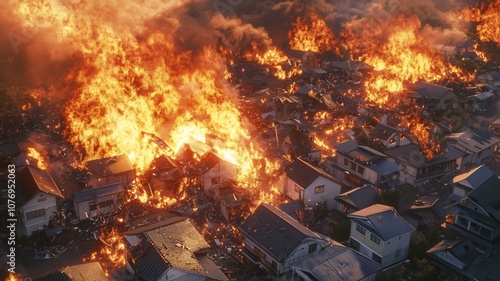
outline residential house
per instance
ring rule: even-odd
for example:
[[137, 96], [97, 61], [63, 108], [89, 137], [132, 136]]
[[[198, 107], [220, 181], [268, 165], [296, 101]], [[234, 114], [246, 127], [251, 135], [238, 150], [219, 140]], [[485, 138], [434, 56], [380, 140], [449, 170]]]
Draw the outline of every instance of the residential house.
[[489, 179], [495, 175], [487, 166], [483, 165], [480, 166], [469, 171], [470, 172], [463, 173], [454, 177], [452, 183], [453, 189], [452, 193], [448, 198], [455, 202], [459, 201], [472, 191], [483, 184]]
[[116, 183], [106, 186], [90, 188], [74, 194], [73, 199], [74, 208], [78, 219], [83, 220], [100, 215], [108, 214], [113, 212], [119, 210], [124, 202], [124, 198], [125, 190], [121, 183]]
[[286, 181], [283, 193], [293, 200], [300, 200], [306, 207], [314, 207], [318, 204], [326, 204], [327, 209], [330, 210], [335, 209], [336, 205], [335, 197], [341, 193], [341, 186], [339, 182], [323, 170], [301, 159], [296, 159], [291, 164], [286, 167]]
[[404, 213], [404, 217], [407, 222], [412, 225], [415, 229], [419, 229], [423, 227], [428, 227], [433, 228], [441, 225], [445, 220], [445, 212], [442, 200], [440, 198], [438, 195], [429, 195], [427, 196], [420, 196], [416, 199], [408, 210]]
[[424, 104], [429, 110], [434, 111], [444, 111], [449, 109], [458, 108], [458, 96], [453, 93], [451, 89], [437, 85], [425, 82], [422, 82], [415, 86], [415, 93], [421, 97], [417, 100], [422, 100]]
[[477, 76], [477, 80], [482, 83], [497, 87], [500, 86], [500, 69], [496, 69], [482, 73]]
[[493, 92], [489, 91], [484, 92], [480, 93], [470, 96], [468, 96], [468, 103], [471, 110], [475, 112], [481, 112], [485, 110], [490, 106], [494, 104], [495, 104], [496, 96]]
[[411, 143], [410, 138], [404, 133], [403, 133], [401, 129], [392, 127], [382, 123], [378, 123], [368, 134], [372, 141], [378, 145], [384, 148], [389, 148], [407, 145]]
[[398, 187], [404, 183], [399, 180], [399, 172], [404, 169], [399, 166], [385, 155], [369, 147], [358, 145], [354, 141], [350, 140], [336, 145], [336, 160], [332, 169], [335, 178], [340, 179], [342, 183], [353, 187], [357, 187], [366, 184], [372, 184], [380, 190], [386, 190]]
[[239, 223], [239, 222], [247, 211], [249, 211], [249, 198], [235, 191], [235, 189], [228, 185], [223, 185], [213, 189], [214, 200], [216, 204], [218, 204], [222, 214], [227, 221], [231, 223]]
[[453, 175], [457, 167], [457, 162], [460, 162], [464, 153], [452, 147], [447, 147], [442, 149], [443, 153], [438, 155], [431, 159], [427, 159], [421, 152], [421, 147], [416, 144], [412, 144], [404, 146], [398, 147], [384, 151], [384, 153], [396, 162], [399, 166], [404, 167], [400, 174], [400, 179], [406, 183], [415, 186], [419, 186], [433, 179], [440, 178], [451, 175]]
[[240, 227], [240, 232], [244, 238], [244, 243], [245, 247], [243, 254], [250, 260], [259, 265], [266, 270], [277, 276], [290, 276], [293, 263], [304, 258], [309, 254], [318, 252], [325, 246], [326, 242], [317, 234], [310, 230], [288, 215], [274, 206], [263, 202], [255, 211]]
[[456, 274], [462, 277], [466, 280], [479, 280], [473, 278], [479, 271], [479, 264], [483, 261], [480, 254], [469, 239], [453, 240], [448, 240], [443, 240], [427, 251], [431, 264], [445, 271]]
[[350, 247], [370, 258], [379, 264], [384, 268], [402, 261], [407, 258], [408, 251], [411, 237], [415, 229], [398, 214], [394, 208], [380, 204], [376, 204], [369, 207], [353, 213], [348, 216], [351, 222], [350, 239]]
[[220, 186], [226, 180], [235, 180], [237, 175], [237, 165], [213, 153], [209, 153], [199, 164], [196, 168], [201, 175], [202, 183], [206, 196], [213, 197], [213, 189]]
[[455, 214], [447, 217], [446, 222], [446, 228], [452, 230], [469, 239], [473, 242], [475, 248], [487, 258], [491, 257], [499, 247], [500, 243], [500, 180], [496, 175], [492, 175], [470, 192], [463, 198], [452, 205], [456, 208]]
[[314, 281], [375, 281], [377, 276], [381, 269], [380, 265], [362, 254], [340, 244], [330, 246], [322, 251], [309, 255], [305, 259], [298, 261], [292, 265], [293, 271], [293, 280]]
[[126, 249], [125, 252], [126, 268], [129, 273], [133, 273], [139, 278], [146, 281], [183, 280], [191, 280], [195, 281], [210, 280], [229, 280], [208, 256], [207, 254], [210, 247], [188, 219], [179, 217], [170, 217], [170, 218], [125, 232], [123, 234]]
[[498, 137], [500, 137], [500, 118], [492, 122], [489, 127], [489, 132], [495, 136]]
[[380, 202], [381, 198], [376, 188], [372, 185], [364, 185], [341, 194], [335, 197], [335, 200], [339, 202], [337, 210], [347, 215], [365, 208]]
[[113, 157], [105, 158], [88, 161], [86, 165], [88, 169], [92, 175], [90, 182], [91, 187], [100, 187], [105, 186], [116, 183], [121, 183], [125, 187], [132, 183], [135, 179], [136, 175], [135, 169], [129, 159], [126, 155], [120, 155]]
[[28, 166], [19, 172], [16, 178], [16, 207], [18, 211], [18, 227], [17, 231], [19, 235], [25, 235], [29, 236], [34, 232], [43, 229], [43, 225], [48, 225], [53, 212], [57, 212], [57, 199], [62, 198], [62, 194], [48, 172], [37, 169], [30, 166]]
[[449, 144], [455, 148], [461, 151], [465, 154], [459, 164], [460, 168], [465, 171], [489, 160], [494, 154], [496, 145], [500, 143], [500, 138], [494, 137], [490, 133], [474, 128], [464, 132], [452, 134], [446, 137]]
[[34, 280], [38, 281], [83, 281], [87, 280], [98, 281], [109, 281], [109, 279], [101, 266], [98, 262], [90, 262], [71, 266], [67, 266], [60, 269], [52, 273], [43, 276]]

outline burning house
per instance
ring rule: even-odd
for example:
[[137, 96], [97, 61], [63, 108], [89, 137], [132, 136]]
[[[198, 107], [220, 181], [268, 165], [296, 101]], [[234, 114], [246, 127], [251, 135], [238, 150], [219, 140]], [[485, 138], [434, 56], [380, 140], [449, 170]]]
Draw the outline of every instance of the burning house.
[[58, 199], [62, 198], [61, 192], [47, 171], [43, 171], [27, 165], [17, 176], [16, 181], [18, 187], [16, 197], [16, 202], [18, 207], [19, 225], [17, 229], [19, 236], [23, 235], [30, 236], [34, 232], [39, 230], [48, 225], [52, 215], [58, 211], [57, 206]]
[[123, 233], [126, 246], [126, 267], [129, 272], [147, 281], [172, 280], [179, 280], [179, 278], [185, 280], [219, 280], [224, 281], [229, 280], [216, 265], [208, 254], [209, 246], [195, 228], [190, 221], [185, 218], [173, 217], [157, 223], [137, 228]]
[[124, 203], [125, 199], [125, 190], [121, 183], [115, 183], [106, 186], [96, 187], [85, 190], [74, 194], [73, 198], [73, 202], [76, 215], [79, 220], [85, 220], [100, 215], [105, 215], [120, 210]]
[[430, 111], [444, 111], [449, 109], [458, 108], [458, 97], [451, 89], [434, 84], [429, 83], [425, 82], [422, 82], [416, 85], [415, 90], [419, 97], [417, 99], [423, 103]]
[[135, 179], [136, 175], [136, 171], [129, 159], [126, 155], [120, 155], [113, 157], [105, 158], [88, 161], [86, 165], [92, 176], [90, 180], [90, 186], [95, 187], [100, 187], [116, 183], [119, 183], [123, 186], [127, 186], [132, 183]]
[[237, 167], [234, 163], [227, 161], [213, 153], [209, 153], [196, 167], [196, 170], [201, 174], [202, 184], [205, 194], [210, 197], [213, 197], [214, 189], [220, 186], [226, 180], [236, 180], [237, 172]]

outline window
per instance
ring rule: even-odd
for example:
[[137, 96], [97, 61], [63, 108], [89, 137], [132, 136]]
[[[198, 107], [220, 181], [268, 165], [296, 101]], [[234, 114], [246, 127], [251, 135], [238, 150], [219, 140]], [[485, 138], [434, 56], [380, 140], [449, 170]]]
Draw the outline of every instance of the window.
[[356, 171], [356, 167], [357, 165], [353, 162], [351, 162], [351, 169], [354, 171]]
[[363, 174], [364, 172], [364, 167], [360, 166], [358, 166], [357, 171], [358, 173]]
[[353, 239], [350, 239], [350, 247], [355, 250], [358, 251], [359, 251], [360, 247], [360, 243], [357, 241]]
[[112, 199], [102, 202], [96, 204], [95, 202], [91, 203], [89, 203], [89, 207], [90, 211], [93, 211], [99, 208], [103, 208], [108, 207], [114, 205], [114, 203]]
[[376, 235], [372, 234], [371, 233], [370, 240], [371, 240], [377, 244], [381, 245], [380, 244], [380, 237], [379, 239]]
[[362, 234], [365, 235], [366, 231], [365, 229], [358, 224], [356, 224], [356, 230]]
[[309, 253], [311, 253], [316, 252], [317, 248], [317, 244], [315, 243], [310, 245], [309, 246]]
[[375, 253], [372, 253], [372, 260], [373, 260], [378, 263], [381, 264], [382, 260], [380, 256]]
[[212, 185], [216, 185], [220, 183], [220, 177], [215, 177], [211, 179], [211, 183]]
[[324, 185], [320, 185], [322, 186], [316, 186], [314, 192], [316, 194], [325, 192], [324, 191]]
[[347, 166], [348, 166], [349, 163], [347, 159], [345, 157], [344, 160], [344, 165]]
[[38, 210], [27, 212], [26, 215], [27, 220], [34, 219], [40, 217], [45, 216], [45, 209], [38, 209]]

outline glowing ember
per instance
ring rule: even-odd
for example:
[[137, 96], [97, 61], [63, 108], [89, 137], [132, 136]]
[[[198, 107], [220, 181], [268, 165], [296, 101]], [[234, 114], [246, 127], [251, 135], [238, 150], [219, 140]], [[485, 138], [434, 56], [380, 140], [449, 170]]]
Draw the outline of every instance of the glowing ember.
[[429, 124], [424, 120], [422, 118], [418, 112], [421, 109], [417, 108], [406, 116], [402, 116], [402, 121], [400, 126], [407, 129], [412, 135], [416, 137], [419, 143], [423, 149], [423, 153], [427, 159], [432, 159], [440, 153], [441, 146], [432, 138], [431, 132], [429, 128]]
[[99, 252], [93, 252], [89, 258], [90, 261], [99, 261], [103, 266], [103, 268], [107, 276], [109, 276], [109, 271], [115, 268], [122, 268], [125, 264], [125, 245], [121, 237], [118, 233], [116, 229], [112, 228], [111, 230], [104, 231], [101, 235], [100, 240], [103, 244], [103, 246]]
[[27, 153], [28, 157], [32, 158], [32, 159], [36, 160], [36, 164], [38, 168], [42, 170], [46, 170], [47, 168], [47, 167], [43, 158], [39, 152], [34, 148], [30, 147], [27, 148]]
[[285, 63], [290, 63], [289, 58], [281, 51], [274, 46], [270, 47], [264, 51], [259, 51], [256, 43], [252, 43], [252, 52], [245, 55], [250, 59], [256, 60], [259, 64], [272, 67], [274, 76], [279, 79], [284, 79], [293, 77], [293, 76], [301, 74], [302, 72], [300, 68], [294, 67], [288, 72], [284, 70], [282, 65]]
[[500, 46], [500, 0], [495, 0], [493, 1], [485, 1], [480, 5], [476, 6], [473, 8], [468, 8], [464, 9], [460, 12], [460, 16], [464, 19], [469, 21], [479, 22], [476, 28], [479, 38], [482, 42], [493, 42]]
[[9, 273], [7, 277], [6, 281], [19, 281], [23, 280], [19, 274], [17, 274]]
[[296, 50], [318, 52], [330, 51], [339, 52], [335, 47], [335, 41], [333, 33], [324, 20], [320, 18], [315, 14], [311, 14], [303, 17], [298, 17], [296, 21], [292, 25], [292, 30], [288, 33], [290, 47]]

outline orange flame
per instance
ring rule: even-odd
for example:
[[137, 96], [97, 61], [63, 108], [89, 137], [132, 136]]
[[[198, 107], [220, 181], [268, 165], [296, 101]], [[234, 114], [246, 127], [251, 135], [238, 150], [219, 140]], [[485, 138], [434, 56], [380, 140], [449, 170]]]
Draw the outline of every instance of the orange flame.
[[335, 41], [333, 33], [324, 20], [315, 14], [310, 14], [303, 17], [298, 17], [294, 23], [292, 23], [292, 29], [288, 34], [290, 47], [296, 50], [316, 52], [332, 51], [339, 53], [338, 49], [335, 48]]
[[94, 261], [99, 261], [103, 266], [106, 275], [109, 276], [109, 271], [115, 268], [122, 268], [125, 264], [125, 245], [122, 236], [120, 236], [115, 228], [110, 229], [112, 230], [102, 231], [100, 239], [103, 245], [99, 252], [93, 252], [87, 260]]
[[500, 0], [496, 0], [494, 1], [484, 1], [481, 5], [477, 5], [472, 8], [466, 8], [462, 10], [459, 14], [460, 17], [468, 21], [479, 22], [476, 28], [479, 38], [483, 42], [493, 42], [500, 46]]
[[9, 273], [7, 277], [6, 281], [19, 281], [23, 280], [19, 274], [15, 274], [10, 272]]
[[28, 152], [27, 155], [33, 159], [36, 160], [36, 164], [38, 168], [42, 170], [46, 170], [47, 168], [47, 167], [44, 160], [42, 156], [35, 148], [29, 147], [27, 148]]
[[293, 67], [288, 72], [284, 70], [282, 64], [286, 63], [290, 63], [289, 59], [282, 51], [277, 48], [273, 46], [269, 47], [264, 51], [259, 51], [258, 47], [256, 43], [252, 43], [252, 53], [246, 53], [246, 57], [250, 59], [255, 60], [260, 64], [265, 66], [269, 66], [274, 70], [273, 75], [277, 78], [282, 80], [285, 79], [290, 78], [296, 75], [300, 75], [302, 72], [301, 68]]

